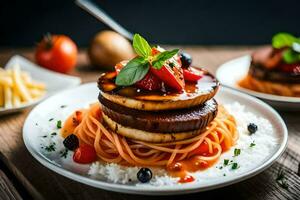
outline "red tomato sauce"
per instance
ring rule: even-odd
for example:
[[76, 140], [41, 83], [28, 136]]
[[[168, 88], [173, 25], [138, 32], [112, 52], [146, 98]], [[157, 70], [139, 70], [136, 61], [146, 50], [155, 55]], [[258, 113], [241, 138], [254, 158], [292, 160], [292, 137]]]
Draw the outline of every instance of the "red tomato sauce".
[[194, 156], [190, 158], [185, 160], [175, 162], [171, 164], [167, 167], [167, 170], [170, 175], [174, 177], [178, 177], [180, 178], [179, 182], [181, 183], [185, 183], [194, 181], [194, 177], [189, 174], [189, 172], [194, 172], [204, 170], [214, 165], [217, 160], [217, 159], [210, 161], [205, 161], [198, 158], [200, 157], [196, 156]]

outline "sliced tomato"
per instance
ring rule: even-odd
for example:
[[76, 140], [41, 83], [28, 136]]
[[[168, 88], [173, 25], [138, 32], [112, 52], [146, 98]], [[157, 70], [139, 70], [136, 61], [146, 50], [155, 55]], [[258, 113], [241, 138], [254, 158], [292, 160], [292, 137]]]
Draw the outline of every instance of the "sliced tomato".
[[141, 80], [135, 83], [136, 87], [140, 88], [141, 89], [152, 91], [160, 90], [162, 85], [162, 83], [160, 79], [152, 74], [151, 72], [148, 72], [145, 77]]
[[[152, 73], [162, 81], [168, 86], [173, 89], [174, 89], [179, 92], [183, 90], [185, 83], [184, 84], [183, 72], [181, 66], [181, 64], [180, 57], [179, 56], [175, 57], [176, 67], [175, 64], [171, 67], [170, 65], [165, 65], [160, 68], [162, 69], [156, 69], [152, 67], [150, 67], [150, 69], [151, 73]], [[161, 51], [154, 47], [152, 49], [152, 55], [155, 55], [161, 52]]]
[[184, 82], [183, 73], [181, 68], [172, 67], [168, 66], [164, 66], [160, 69], [156, 69], [152, 67], [150, 67], [150, 71], [167, 85], [177, 91], [182, 91], [184, 87], [185, 83]]
[[73, 155], [73, 159], [74, 161], [75, 162], [83, 164], [91, 163], [95, 161], [96, 161], [97, 157], [96, 151], [95, 151], [94, 147], [91, 146], [86, 144], [84, 144], [82, 145], [76, 149]]
[[183, 74], [185, 82], [186, 81], [196, 82], [203, 77], [203, 72], [199, 70], [193, 68], [189, 68], [187, 69], [183, 69]]

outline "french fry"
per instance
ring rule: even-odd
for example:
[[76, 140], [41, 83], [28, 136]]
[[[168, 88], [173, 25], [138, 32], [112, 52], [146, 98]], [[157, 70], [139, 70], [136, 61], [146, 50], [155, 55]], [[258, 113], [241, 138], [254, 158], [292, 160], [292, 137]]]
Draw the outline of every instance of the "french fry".
[[29, 92], [32, 97], [32, 98], [36, 98], [40, 97], [44, 95], [44, 91], [37, 89], [30, 89]]
[[11, 108], [12, 106], [12, 92], [10, 87], [6, 85], [4, 87], [4, 97], [5, 95], [4, 102], [4, 107], [7, 108]]
[[30, 84], [32, 83], [32, 79], [28, 73], [24, 72], [21, 73], [21, 78], [27, 86], [27, 84]]
[[4, 107], [4, 88], [0, 83], [0, 107]]
[[20, 69], [18, 65], [15, 65], [13, 71], [13, 79], [15, 84], [14, 85], [14, 86], [19, 93], [21, 97], [22, 101], [27, 101], [25, 102], [32, 101], [32, 99], [29, 93], [27, 88], [25, 86], [22, 79], [21, 78]]
[[45, 90], [46, 86], [45, 88], [45, 84], [38, 82], [34, 82], [36, 81], [30, 83], [26, 83], [26, 86], [29, 88], [37, 89], [41, 90]]
[[20, 67], [17, 65], [11, 69], [5, 70], [0, 67], [0, 108], [3, 107], [5, 108], [18, 107], [23, 104], [41, 98], [45, 93], [46, 88], [45, 84], [36, 81], [32, 79], [29, 73], [20, 70]]
[[6, 85], [10, 87], [13, 86], [13, 81], [11, 77], [7, 76], [4, 76], [0, 77], [0, 84], [2, 85]]
[[21, 105], [21, 99], [19, 94], [15, 87], [13, 87], [12, 99], [12, 103], [14, 107], [17, 107]]

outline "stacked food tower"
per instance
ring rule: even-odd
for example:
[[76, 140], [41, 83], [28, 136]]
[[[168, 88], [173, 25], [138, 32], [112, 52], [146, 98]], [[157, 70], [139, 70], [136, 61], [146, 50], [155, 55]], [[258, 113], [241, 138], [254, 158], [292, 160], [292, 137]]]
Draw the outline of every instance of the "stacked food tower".
[[[203, 69], [196, 69], [190, 66], [191, 62], [191, 58], [184, 54], [179, 55], [175, 52], [170, 58], [165, 60], [159, 70], [152, 66], [148, 66], [148, 72], [142, 79], [135, 82], [130, 81], [133, 73], [141, 73], [133, 68], [131, 73], [130, 65], [134, 61], [122, 62], [116, 65], [116, 71], [102, 74], [98, 81], [98, 86], [100, 90], [99, 99], [103, 113], [103, 119], [109, 128], [116, 133], [131, 139], [148, 142], [159, 143], [178, 141], [183, 140], [199, 135], [216, 116], [218, 108], [217, 102], [213, 98], [217, 91], [219, 86], [218, 81], [209, 73]], [[155, 55], [158, 51], [161, 55], [165, 51], [158, 47], [151, 49], [151, 54]], [[139, 59], [140, 57], [134, 58]]]

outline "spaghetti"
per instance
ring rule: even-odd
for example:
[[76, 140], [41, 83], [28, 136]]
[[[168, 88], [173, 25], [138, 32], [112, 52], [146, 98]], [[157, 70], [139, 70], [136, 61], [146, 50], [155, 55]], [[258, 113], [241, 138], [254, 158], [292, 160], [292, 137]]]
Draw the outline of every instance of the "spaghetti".
[[260, 80], [256, 79], [250, 75], [247, 75], [245, 78], [239, 81], [238, 85], [244, 88], [256, 91], [265, 93], [278, 95], [283, 96], [300, 97], [300, 84], [277, 83], [272, 83], [274, 82]]
[[232, 146], [233, 146], [238, 138], [238, 134], [236, 128], [236, 123], [234, 117], [227, 112], [223, 106], [219, 106], [218, 116], [207, 126], [206, 130], [197, 136], [186, 140], [167, 143], [150, 143], [129, 139], [117, 134], [105, 127], [105, 123], [102, 123], [101, 108], [99, 102], [91, 105], [89, 109], [77, 111], [67, 119], [62, 130], [63, 137], [65, 137], [69, 134], [73, 133], [79, 138], [81, 143], [85, 143], [94, 146], [97, 154], [100, 160], [111, 163], [116, 163], [124, 165], [143, 166], [164, 166], [166, 167], [175, 162], [187, 160], [196, 155], [198, 161], [208, 162], [212, 162], [217, 160], [223, 151], [227, 150]]

